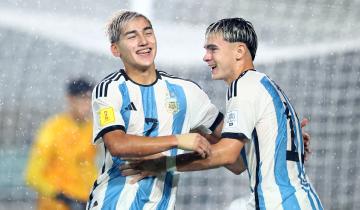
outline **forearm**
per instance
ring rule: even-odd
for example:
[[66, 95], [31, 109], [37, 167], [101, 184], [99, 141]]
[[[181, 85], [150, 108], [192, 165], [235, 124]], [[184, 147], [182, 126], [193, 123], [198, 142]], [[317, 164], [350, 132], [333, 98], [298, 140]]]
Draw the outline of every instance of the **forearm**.
[[235, 163], [234, 164], [226, 165], [225, 167], [232, 172], [237, 175], [241, 174], [241, 173], [247, 169], [245, 165], [241, 156], [242, 155], [239, 155]]
[[[193, 153], [189, 153], [176, 156], [176, 167], [178, 171], [194, 171], [215, 168], [228, 165], [237, 164], [240, 148], [237, 141], [223, 139], [218, 143], [211, 146], [211, 155], [205, 159], [202, 159], [197, 155]], [[242, 143], [241, 146], [242, 148]]]
[[137, 157], [151, 155], [159, 153], [168, 150], [177, 146], [177, 140], [175, 136], [166, 136], [154, 138], [148, 137], [131, 135], [127, 134], [109, 133], [104, 135], [104, 141], [112, 156], [129, 157]]

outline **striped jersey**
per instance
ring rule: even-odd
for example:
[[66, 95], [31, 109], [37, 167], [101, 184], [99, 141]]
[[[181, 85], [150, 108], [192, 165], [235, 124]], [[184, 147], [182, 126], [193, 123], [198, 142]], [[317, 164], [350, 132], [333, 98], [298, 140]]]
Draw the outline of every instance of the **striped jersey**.
[[222, 135], [223, 138], [247, 139], [241, 155], [247, 167], [249, 176], [252, 195], [248, 205], [248, 209], [275, 210], [283, 209], [284, 210], [313, 210], [323, 209], [322, 205], [318, 196], [309, 181], [304, 168], [304, 151], [303, 140], [300, 123], [296, 113], [288, 98], [278, 86], [264, 74], [254, 71], [246, 71], [236, 80], [232, 82], [227, 92], [226, 113]]
[[[206, 94], [193, 82], [175, 77], [160, 71], [156, 71], [157, 77], [156, 81], [150, 85], [140, 85], [130, 79], [123, 69], [108, 76], [97, 85], [93, 92], [92, 100], [94, 121], [93, 136], [94, 143], [101, 143], [103, 134], [118, 129], [122, 130], [129, 134], [152, 137], [176, 134], [188, 133], [192, 129], [203, 126], [213, 131], [222, 120], [222, 115], [211, 102]], [[108, 210], [125, 210], [132, 209], [137, 210], [142, 209], [146, 210], [155, 209], [161, 210], [166, 209], [174, 209], [179, 173], [165, 172], [159, 176], [146, 178], [135, 184], [128, 184], [132, 177], [122, 177], [118, 168], [124, 161], [119, 157], [113, 157], [105, 147], [105, 160], [100, 174], [95, 183], [88, 202], [88, 209], [95, 210], [101, 209]], [[173, 156], [184, 152], [175, 148], [163, 153]]]

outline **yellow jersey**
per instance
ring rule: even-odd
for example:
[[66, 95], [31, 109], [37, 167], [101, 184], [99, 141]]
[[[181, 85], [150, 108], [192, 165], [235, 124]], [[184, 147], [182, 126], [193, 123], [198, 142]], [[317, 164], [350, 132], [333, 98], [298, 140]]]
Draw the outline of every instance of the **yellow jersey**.
[[88, 198], [92, 185], [95, 180], [97, 175], [96, 158], [96, 149], [92, 142], [92, 121], [81, 123], [76, 122], [68, 113], [63, 113], [50, 118], [39, 130], [30, 154], [29, 161], [26, 173], [26, 180], [27, 184], [34, 188], [40, 195], [50, 198], [61, 192], [70, 197], [81, 201], [86, 202]]

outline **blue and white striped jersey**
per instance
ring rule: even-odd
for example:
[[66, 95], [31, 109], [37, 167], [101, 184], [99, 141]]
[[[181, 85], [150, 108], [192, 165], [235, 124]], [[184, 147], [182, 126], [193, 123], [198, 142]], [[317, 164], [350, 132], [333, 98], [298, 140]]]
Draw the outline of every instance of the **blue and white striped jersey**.
[[[213, 130], [222, 119], [222, 115], [211, 102], [206, 94], [193, 82], [171, 76], [163, 72], [157, 72], [157, 79], [152, 85], [140, 85], [131, 80], [123, 69], [110, 75], [97, 85], [93, 92], [92, 100], [94, 120], [94, 143], [102, 143], [102, 136], [106, 133], [118, 129], [124, 130], [128, 134], [150, 137], [187, 133], [192, 129], [203, 126]], [[110, 210], [147, 209], [174, 209], [179, 173], [169, 172], [153, 178], [146, 178], [135, 184], [129, 184], [131, 177], [122, 177], [118, 166], [124, 162], [121, 158], [112, 156], [105, 148], [105, 160], [100, 175], [94, 185], [88, 204], [88, 209], [94, 210], [101, 209]], [[163, 153], [174, 156], [183, 152], [178, 149], [173, 149]]]
[[227, 96], [226, 113], [222, 137], [240, 139], [248, 139], [243, 150], [241, 152], [242, 157], [247, 167], [250, 180], [250, 186], [252, 193], [252, 197], [248, 205], [248, 209], [275, 210], [283, 209], [284, 210], [314, 210], [323, 209], [322, 205], [319, 198], [311, 184], [305, 172], [303, 158], [304, 152], [303, 139], [299, 120], [296, 113], [289, 100], [279, 87], [264, 74], [254, 71], [247, 71], [230, 85]]

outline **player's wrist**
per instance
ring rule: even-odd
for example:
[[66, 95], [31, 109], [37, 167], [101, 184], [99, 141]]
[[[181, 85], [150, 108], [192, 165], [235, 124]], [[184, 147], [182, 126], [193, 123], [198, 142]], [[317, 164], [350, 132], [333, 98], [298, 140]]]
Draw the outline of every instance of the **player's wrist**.
[[194, 150], [194, 146], [193, 142], [195, 141], [197, 135], [200, 135], [196, 133], [188, 133], [186, 134], [180, 134], [175, 136], [177, 140], [177, 147], [184, 150]]
[[176, 165], [176, 156], [167, 156], [166, 159], [166, 171], [172, 172], [170, 171], [175, 171], [177, 170]]

